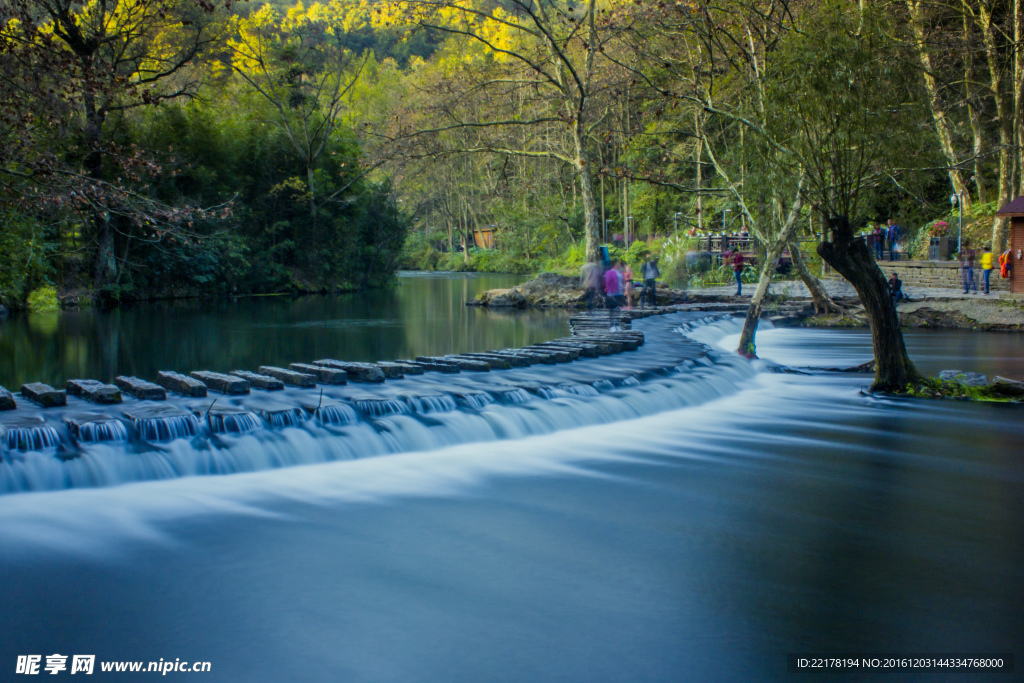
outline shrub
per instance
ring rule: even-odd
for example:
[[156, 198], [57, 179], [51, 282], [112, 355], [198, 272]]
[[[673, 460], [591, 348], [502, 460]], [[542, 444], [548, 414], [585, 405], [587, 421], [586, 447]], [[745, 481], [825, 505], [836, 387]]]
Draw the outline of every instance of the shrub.
[[60, 310], [60, 302], [58, 298], [56, 289], [52, 286], [46, 285], [35, 290], [30, 293], [27, 300], [27, 304], [30, 311], [34, 313], [48, 313], [55, 312]]

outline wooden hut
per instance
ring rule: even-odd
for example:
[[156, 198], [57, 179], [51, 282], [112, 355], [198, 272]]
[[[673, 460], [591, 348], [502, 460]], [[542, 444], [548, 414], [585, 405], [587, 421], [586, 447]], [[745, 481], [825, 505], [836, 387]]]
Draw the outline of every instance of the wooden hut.
[[[1010, 220], [1009, 240], [1010, 258], [1010, 291], [1014, 294], [1024, 294], [1024, 196], [1019, 196], [998, 210], [996, 215]], [[995, 254], [994, 259], [997, 272], [999, 254]]]

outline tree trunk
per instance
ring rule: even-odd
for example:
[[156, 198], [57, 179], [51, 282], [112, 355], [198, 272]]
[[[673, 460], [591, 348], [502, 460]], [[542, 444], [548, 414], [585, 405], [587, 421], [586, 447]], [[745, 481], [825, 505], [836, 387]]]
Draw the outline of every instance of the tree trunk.
[[876, 372], [872, 390], [895, 392], [905, 391], [908, 385], [921, 383], [922, 378], [907, 353], [901, 331], [895, 305], [892, 299], [887, 282], [865, 242], [855, 238], [847, 216], [833, 216], [828, 219], [831, 241], [824, 241], [816, 248], [820, 256], [855, 288], [863, 305], [871, 327], [873, 348], [876, 365]]
[[698, 229], [704, 229], [703, 205], [701, 191], [702, 183], [702, 167], [703, 145], [704, 140], [702, 132], [699, 113], [695, 108], [694, 113], [696, 138], [695, 169], [696, 209], [696, 224]]
[[[784, 247], [796, 231], [797, 222], [802, 204], [799, 192], [802, 185], [802, 179], [797, 191], [797, 197], [789, 212], [778, 238], [772, 241], [771, 246], [767, 249], [762, 266], [758, 285], [752, 298], [749, 306], [737, 349], [738, 353], [749, 358], [756, 357], [755, 337], [763, 306], [764, 297], [767, 293], [778, 259]], [[781, 215], [776, 214], [780, 220]]]
[[768, 291], [776, 263], [786, 242], [786, 235], [773, 242], [767, 253], [761, 268], [760, 278], [746, 315], [737, 350], [739, 354], [749, 358], [756, 357], [755, 337], [762, 311], [764, 299]]
[[97, 250], [94, 262], [94, 283], [97, 288], [111, 283], [117, 278], [117, 264], [115, 250], [114, 232], [109, 219], [105, 214], [97, 214], [94, 219], [97, 243]]
[[836, 313], [841, 312], [841, 308], [832, 301], [820, 280], [810, 272], [800, 250], [799, 242], [795, 238], [791, 238], [788, 243], [793, 264], [801, 280], [809, 290], [812, 301], [812, 308], [816, 314], [820, 314], [832, 312]]
[[957, 165], [957, 156], [953, 148], [952, 136], [949, 122], [942, 107], [938, 83], [933, 74], [935, 74], [925, 40], [922, 0], [907, 0], [907, 6], [910, 14], [916, 52], [920, 61], [930, 109], [935, 129], [948, 166], [948, 176], [955, 191], [963, 196], [965, 208], [969, 208], [970, 196]]
[[974, 161], [974, 178], [977, 194], [978, 204], [985, 204], [986, 198], [984, 176], [982, 169], [982, 158], [984, 154], [984, 132], [982, 127], [980, 107], [974, 105], [974, 90], [973, 86], [974, 70], [973, 51], [970, 44], [971, 34], [971, 26], [970, 13], [965, 6], [962, 11], [964, 44], [964, 69], [965, 73], [964, 86], [968, 115], [972, 133]]
[[585, 223], [585, 245], [587, 262], [598, 262], [600, 258], [600, 229], [597, 223], [597, 210], [593, 187], [592, 166], [582, 127], [578, 122], [573, 128], [573, 140], [576, 156], [576, 168], [580, 181], [580, 193], [583, 203]]
[[[997, 41], [989, 8], [982, 1], [979, 5], [979, 23], [981, 28], [990, 77], [990, 90], [996, 105], [1000, 143], [999, 160], [998, 201], [1001, 206], [1011, 200], [1014, 186], [1013, 179], [1013, 159], [1014, 125], [1011, 108], [1003, 89]], [[993, 224], [991, 243], [992, 250], [997, 254], [1004, 250], [1008, 235], [1009, 222], [997, 217]]]

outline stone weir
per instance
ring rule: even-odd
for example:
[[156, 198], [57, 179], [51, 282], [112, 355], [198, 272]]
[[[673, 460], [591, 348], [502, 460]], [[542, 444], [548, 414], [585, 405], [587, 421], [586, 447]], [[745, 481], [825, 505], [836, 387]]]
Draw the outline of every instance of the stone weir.
[[207, 370], [163, 371], [149, 379], [120, 375], [110, 383], [92, 379], [75, 379], [58, 388], [39, 382], [24, 384], [17, 395], [0, 386], [0, 461], [13, 462], [27, 454], [51, 452], [62, 460], [75, 458], [96, 444], [108, 443], [140, 453], [177, 439], [218, 439], [259, 431], [291, 428], [334, 428], [359, 422], [380, 425], [377, 421], [396, 414], [424, 415], [455, 410], [486, 410], [491, 403], [521, 403], [565, 397], [586, 397], [653, 378], [715, 358], [714, 351], [679, 334], [681, 323], [689, 326], [728, 317], [727, 313], [700, 316], [696, 311], [647, 330], [659, 334], [657, 348], [645, 352], [646, 331], [633, 329], [633, 320], [675, 311], [661, 310], [581, 313], [570, 320], [572, 335], [523, 347], [366, 363], [328, 358], [225, 372]]

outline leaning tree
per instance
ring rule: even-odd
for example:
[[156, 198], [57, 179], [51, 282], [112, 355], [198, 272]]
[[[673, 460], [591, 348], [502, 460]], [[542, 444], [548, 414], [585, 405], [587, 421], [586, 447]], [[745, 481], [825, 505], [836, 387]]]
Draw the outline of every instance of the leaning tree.
[[906, 352], [895, 306], [884, 276], [864, 240], [854, 237], [858, 211], [873, 186], [892, 176], [892, 166], [913, 166], [913, 150], [924, 147], [926, 113], [916, 110], [918, 99], [908, 90], [914, 82], [910, 56], [903, 53], [901, 44], [894, 41], [882, 15], [833, 1], [804, 16], [803, 25], [780, 42], [769, 80], [773, 112], [772, 136], [785, 142], [806, 174], [805, 198], [827, 216], [828, 236], [818, 246], [818, 254], [856, 289], [871, 327], [876, 369], [873, 390], [900, 391], [922, 379]]

